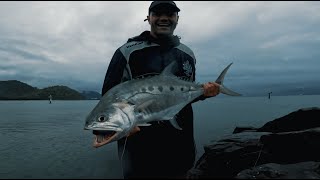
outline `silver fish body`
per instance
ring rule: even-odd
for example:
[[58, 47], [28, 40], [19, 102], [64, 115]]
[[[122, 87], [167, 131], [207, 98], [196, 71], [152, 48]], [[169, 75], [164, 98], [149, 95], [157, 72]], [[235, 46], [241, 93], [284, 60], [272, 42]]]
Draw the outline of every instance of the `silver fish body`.
[[[204, 92], [202, 85], [189, 81], [182, 80], [174, 75], [173, 71], [176, 65], [175, 61], [166, 67], [160, 75], [127, 81], [112, 88], [102, 97], [98, 103], [86, 118], [84, 130], [94, 130], [97, 135], [93, 146], [98, 147], [120, 139], [128, 135], [135, 126], [150, 126], [149, 122], [163, 120], [169, 120], [174, 127], [180, 130], [181, 129], [175, 120], [176, 114], [184, 107], [203, 94]], [[226, 88], [222, 85], [225, 74], [232, 62], [220, 75], [216, 82], [220, 84], [220, 92], [230, 95], [241, 95]]]

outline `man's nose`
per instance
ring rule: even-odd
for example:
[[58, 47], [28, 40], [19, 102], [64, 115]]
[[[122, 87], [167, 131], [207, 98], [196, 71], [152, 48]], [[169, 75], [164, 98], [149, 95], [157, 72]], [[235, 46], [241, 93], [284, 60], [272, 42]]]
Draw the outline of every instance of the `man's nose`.
[[160, 15], [159, 20], [165, 20], [163, 21], [168, 20], [169, 20], [169, 16], [165, 14], [161, 14], [163, 15]]

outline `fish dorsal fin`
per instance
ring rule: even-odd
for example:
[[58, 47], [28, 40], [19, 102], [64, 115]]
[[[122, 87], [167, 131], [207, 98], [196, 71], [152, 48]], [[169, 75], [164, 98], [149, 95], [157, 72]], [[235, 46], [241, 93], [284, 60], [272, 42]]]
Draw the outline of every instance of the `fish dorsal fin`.
[[182, 77], [178, 77], [179, 79], [185, 81], [189, 82], [193, 82], [192, 79], [184, 76]]
[[176, 71], [177, 67], [177, 63], [176, 61], [172, 61], [169, 65], [167, 65], [163, 71], [162, 71], [160, 75], [165, 76], [174, 76], [174, 72]]

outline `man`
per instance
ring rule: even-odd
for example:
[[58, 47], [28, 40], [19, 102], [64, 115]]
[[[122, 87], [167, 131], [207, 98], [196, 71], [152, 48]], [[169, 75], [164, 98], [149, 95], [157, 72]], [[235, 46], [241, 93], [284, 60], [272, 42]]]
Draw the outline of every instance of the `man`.
[[[110, 62], [105, 78], [102, 90], [102, 95], [119, 83], [136, 78], [141, 78], [160, 74], [165, 67], [172, 61], [177, 61], [179, 67], [174, 75], [195, 81], [195, 66], [196, 60], [192, 50], [185, 45], [181, 43], [179, 37], [173, 35], [179, 19], [178, 13], [180, 10], [173, 1], [153, 1], [150, 6], [147, 19], [151, 27], [151, 31], [144, 31], [138, 36], [129, 39], [128, 42], [116, 50]], [[146, 127], [136, 127], [128, 138], [124, 138], [118, 141], [118, 149], [119, 157], [122, 161], [123, 174], [124, 178], [143, 178], [147, 177], [156, 178], [184, 178], [188, 170], [193, 167], [195, 159], [196, 151], [193, 132], [193, 111], [190, 103], [178, 113], [177, 121], [179, 125], [183, 130], [177, 130], [167, 121], [159, 121], [151, 123], [153, 125]], [[196, 101], [203, 100], [208, 97], [216, 96], [219, 92], [219, 85], [215, 83], [209, 82], [203, 85], [205, 91], [203, 96], [199, 97]]]

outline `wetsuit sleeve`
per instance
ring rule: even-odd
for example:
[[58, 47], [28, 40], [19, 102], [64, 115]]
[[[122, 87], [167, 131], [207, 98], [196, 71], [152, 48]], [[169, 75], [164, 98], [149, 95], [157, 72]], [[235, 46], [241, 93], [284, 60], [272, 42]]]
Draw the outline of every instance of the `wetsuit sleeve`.
[[112, 58], [109, 64], [105, 77], [103, 84], [102, 91], [102, 96], [109, 90], [120, 83], [123, 75], [123, 72], [126, 66], [127, 61], [119, 49], [117, 49]]
[[201, 101], [207, 99], [205, 98], [208, 98], [203, 95], [200, 96], [193, 101], [191, 102], [194, 103], [201, 100]]

